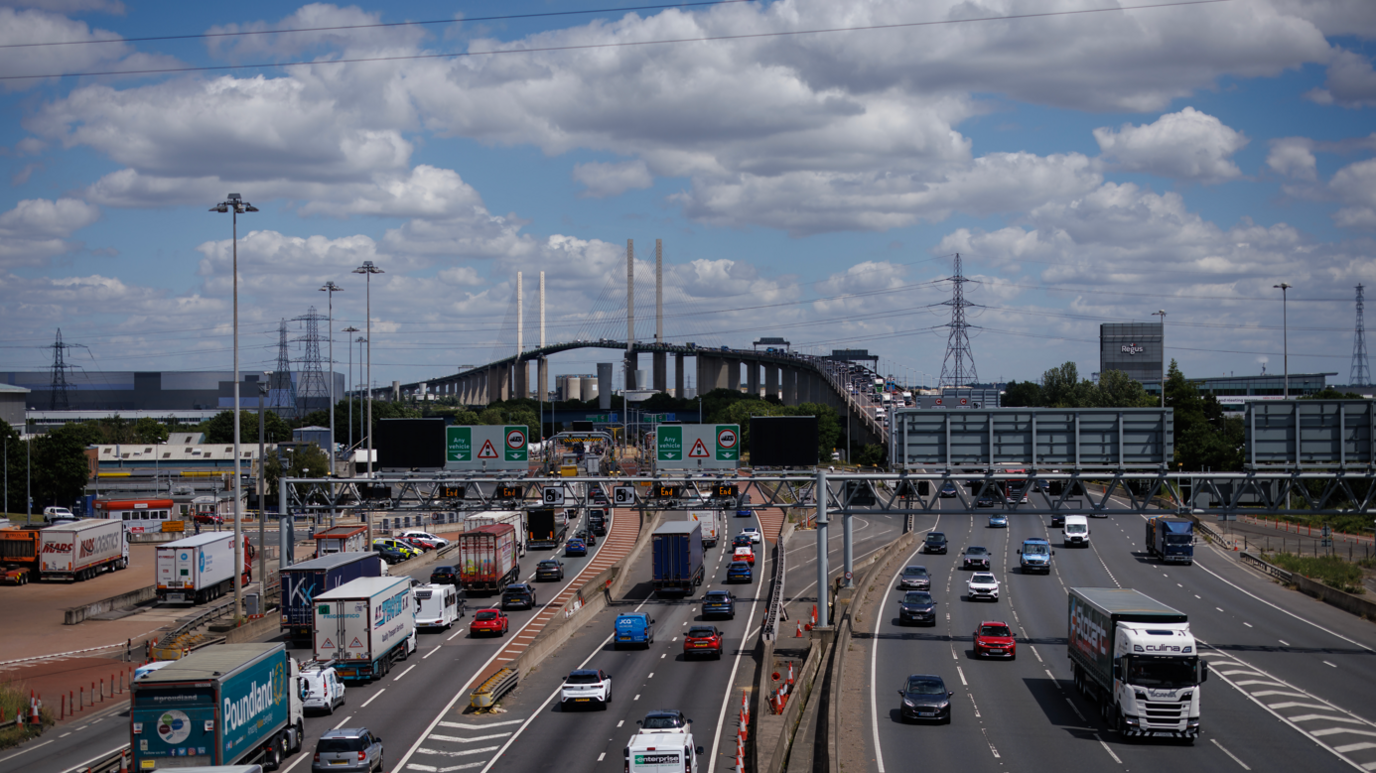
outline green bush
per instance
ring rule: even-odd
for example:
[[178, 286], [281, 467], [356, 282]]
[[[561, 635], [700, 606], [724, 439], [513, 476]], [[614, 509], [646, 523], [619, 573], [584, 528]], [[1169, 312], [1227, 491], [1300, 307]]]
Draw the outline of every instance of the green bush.
[[1268, 561], [1275, 565], [1345, 592], [1356, 594], [1364, 593], [1362, 582], [1364, 575], [1362, 568], [1336, 556], [1299, 556], [1288, 553], [1276, 553], [1268, 556]]
[[[35, 726], [26, 722], [22, 727], [12, 726], [0, 730], [0, 749], [10, 748], [41, 734], [43, 728], [55, 724], [54, 716], [49, 708], [45, 706], [40, 710], [41, 726]], [[3, 717], [6, 722], [13, 720], [19, 712], [27, 713], [29, 705], [29, 691], [21, 685], [17, 685], [11, 682], [0, 683], [0, 709], [3, 709]]]

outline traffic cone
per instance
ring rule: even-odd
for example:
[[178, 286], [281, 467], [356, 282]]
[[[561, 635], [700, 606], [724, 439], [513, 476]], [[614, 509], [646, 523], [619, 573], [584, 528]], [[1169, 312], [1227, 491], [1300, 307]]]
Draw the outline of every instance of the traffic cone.
[[741, 713], [744, 720], [748, 725], [750, 719], [750, 713], [746, 690], [742, 690], [742, 704]]
[[817, 608], [815, 604], [812, 606], [811, 617], [811, 623], [814, 627], [817, 622]]
[[801, 620], [797, 623], [797, 628], [795, 634], [795, 638], [801, 638], [803, 629]]

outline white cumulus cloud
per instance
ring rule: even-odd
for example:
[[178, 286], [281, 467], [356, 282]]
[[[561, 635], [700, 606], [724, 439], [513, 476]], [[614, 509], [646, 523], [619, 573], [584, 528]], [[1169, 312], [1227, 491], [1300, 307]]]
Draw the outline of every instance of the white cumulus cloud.
[[1216, 183], [1240, 177], [1242, 173], [1230, 157], [1246, 145], [1249, 139], [1212, 116], [1186, 106], [1181, 112], [1164, 115], [1153, 123], [1140, 126], [1125, 124], [1116, 131], [1106, 127], [1096, 128], [1093, 133], [1104, 157], [1119, 169], [1207, 183]]

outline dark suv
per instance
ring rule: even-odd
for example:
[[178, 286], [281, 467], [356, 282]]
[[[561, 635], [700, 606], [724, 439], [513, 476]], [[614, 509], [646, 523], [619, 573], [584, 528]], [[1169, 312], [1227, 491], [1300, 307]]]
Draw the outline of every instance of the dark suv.
[[508, 585], [501, 595], [501, 609], [506, 610], [515, 608], [532, 609], [536, 604], [536, 597], [534, 589], [530, 585], [520, 584]]
[[926, 536], [924, 544], [926, 553], [931, 554], [945, 554], [948, 552], [947, 539], [943, 532], [931, 532]]
[[313, 773], [323, 773], [327, 771], [346, 771], [361, 773], [385, 770], [383, 759], [383, 746], [380, 738], [372, 734], [364, 727], [338, 728], [326, 732], [317, 743], [311, 769]]

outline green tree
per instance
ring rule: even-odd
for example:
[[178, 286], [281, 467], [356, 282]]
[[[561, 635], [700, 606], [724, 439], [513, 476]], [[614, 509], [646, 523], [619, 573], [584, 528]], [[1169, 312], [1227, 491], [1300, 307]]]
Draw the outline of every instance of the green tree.
[[1174, 412], [1175, 458], [1177, 464], [1191, 470], [1240, 471], [1242, 466], [1243, 425], [1240, 419], [1225, 419], [1221, 405], [1212, 395], [1201, 395], [1196, 385], [1186, 379], [1173, 359], [1168, 369], [1165, 388], [1166, 404]]
[[[219, 413], [202, 424], [200, 430], [205, 434], [207, 443], [233, 443], [234, 422], [232, 410], [226, 410]], [[267, 410], [264, 416], [264, 439], [266, 443], [289, 442], [292, 438], [292, 428], [272, 410]], [[247, 443], [251, 442], [256, 443], [258, 438], [258, 412], [241, 410], [239, 416], [241, 442]]]
[[99, 442], [99, 429], [82, 423], [75, 423], [59, 427], [32, 439], [32, 477], [35, 513], [42, 507], [57, 505], [70, 506], [80, 497], [86, 484], [91, 478], [91, 465], [86, 452], [87, 448]]
[[1076, 364], [1072, 362], [1067, 362], [1062, 365], [1045, 371], [1042, 380], [1042, 404], [1047, 407], [1070, 408], [1084, 407], [1088, 398], [1089, 382], [1080, 380]]
[[164, 424], [156, 419], [149, 417], [142, 417], [133, 423], [132, 432], [135, 443], [160, 444], [165, 442], [170, 434], [169, 428]]
[[8, 488], [0, 494], [0, 507], [6, 512], [24, 512], [24, 487], [26, 464], [26, 448], [19, 431], [14, 427], [0, 418], [0, 453], [4, 453], [3, 463], [8, 474]]
[[484, 425], [492, 426], [505, 424], [504, 414], [501, 409], [494, 407], [488, 407], [478, 414], [478, 423]]
[[1029, 381], [1020, 382], [1014, 381], [1007, 382], [1001, 402], [1004, 407], [1038, 407], [1042, 405], [1042, 389], [1037, 383]]
[[865, 444], [859, 448], [855, 455], [855, 464], [862, 466], [883, 466], [886, 462], [887, 452], [883, 445], [877, 444]]
[[1120, 408], [1143, 407], [1153, 407], [1159, 404], [1159, 399], [1147, 393], [1141, 383], [1119, 370], [1108, 370], [1101, 374], [1098, 383], [1087, 389], [1087, 407]]
[[[315, 442], [306, 445], [284, 448], [285, 466], [285, 477], [293, 478], [306, 477], [315, 478], [324, 477], [329, 471], [329, 460], [325, 452]], [[276, 502], [280, 481], [284, 474], [284, 465], [278, 454], [269, 453], [264, 465], [265, 494], [268, 500]]]

